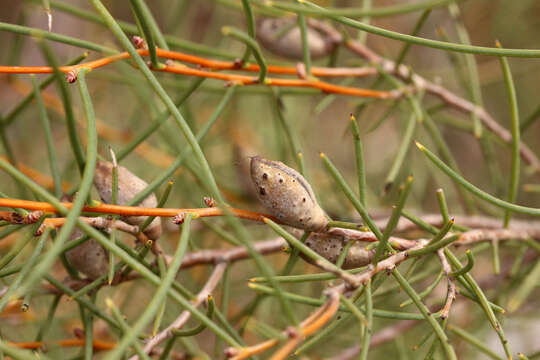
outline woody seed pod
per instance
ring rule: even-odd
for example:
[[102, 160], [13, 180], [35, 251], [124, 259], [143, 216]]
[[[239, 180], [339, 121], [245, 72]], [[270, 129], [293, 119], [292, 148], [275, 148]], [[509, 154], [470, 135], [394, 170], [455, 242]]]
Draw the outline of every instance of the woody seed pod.
[[[347, 242], [347, 240], [343, 237], [338, 235], [326, 233], [311, 233], [304, 244], [329, 261], [335, 264], [337, 261]], [[349, 269], [364, 266], [370, 263], [373, 256], [373, 252], [365, 249], [366, 243], [364, 242], [355, 242], [349, 249], [342, 266], [343, 269]], [[314, 263], [311, 259], [302, 255], [305, 260], [310, 263]], [[301, 237], [301, 233], [296, 231], [297, 237]]]
[[[271, 18], [263, 19], [258, 22], [256, 35], [260, 43], [267, 49], [275, 54], [286, 58], [299, 60], [303, 59], [302, 40], [300, 29], [297, 24], [297, 17], [288, 17], [286, 18]], [[340, 36], [335, 30], [331, 31], [329, 27], [319, 22], [311, 20], [308, 24], [307, 29], [307, 36], [311, 58], [315, 59], [327, 56], [333, 51], [340, 40]]]
[[298, 228], [311, 231], [320, 231], [324, 229], [328, 223], [328, 221], [324, 212], [317, 202], [311, 187], [302, 175], [293, 169], [278, 161], [272, 161], [256, 156], [251, 159], [251, 164], [250, 168], [252, 181], [256, 187], [256, 193], [263, 206], [282, 223]]
[[[95, 239], [89, 238], [88, 240], [66, 252], [66, 258], [73, 267], [85, 275], [90, 279], [93, 280], [107, 273], [109, 268], [109, 260], [108, 251], [101, 246]], [[73, 241], [82, 237], [84, 234], [80, 229], [75, 228], [68, 241]]]
[[[121, 205], [125, 204], [131, 200], [134, 196], [149, 185], [124, 167], [118, 165], [118, 184], [117, 203]], [[98, 161], [96, 167], [94, 179], [94, 184], [103, 202], [110, 203], [112, 196], [112, 163], [104, 161]], [[144, 234], [151, 240], [156, 240], [162, 235], [161, 218], [157, 217], [145, 228]], [[142, 201], [138, 206], [142, 207], [152, 208], [157, 206], [157, 200], [155, 194], [151, 194]], [[145, 216], [131, 216], [121, 218], [126, 222], [133, 225], [142, 225], [147, 217]]]

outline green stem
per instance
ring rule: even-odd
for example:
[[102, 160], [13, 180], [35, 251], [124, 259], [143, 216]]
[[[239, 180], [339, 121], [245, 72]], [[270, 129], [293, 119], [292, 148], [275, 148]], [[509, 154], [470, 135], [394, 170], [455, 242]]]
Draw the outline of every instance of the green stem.
[[[512, 138], [511, 147], [512, 151], [511, 152], [512, 157], [509, 186], [508, 191], [508, 203], [514, 203], [517, 197], [519, 186], [520, 158], [520, 135], [519, 114], [516, 91], [510, 68], [508, 61], [505, 57], [499, 57], [507, 90], [510, 107], [511, 129]], [[504, 216], [504, 227], [508, 227], [511, 215], [511, 210], [506, 209]], [[497, 42], [496, 45], [500, 48], [501, 44]]]
[[330, 160], [325, 154], [321, 153], [320, 156], [329, 172], [358, 212], [362, 218], [364, 222], [374, 234], [380, 242], [383, 238], [383, 234], [373, 221], [369, 215], [365, 207], [361, 203], [332, 162]]
[[417, 147], [440, 169], [450, 177], [474, 195], [483, 200], [503, 209], [534, 216], [540, 216], [540, 208], [533, 208], [517, 205], [497, 198], [481, 190], [467, 181], [441, 161], [438, 157], [419, 143], [416, 142]]
[[303, 4], [309, 5], [309, 8], [286, 4], [278, 4], [272, 1], [271, 5], [276, 8], [300, 13], [321, 15], [334, 20], [345, 25], [377, 35], [396, 40], [411, 43], [417, 45], [443, 50], [458, 52], [492, 56], [525, 57], [535, 58], [540, 56], [540, 49], [504, 49], [458, 44], [434, 40], [403, 34], [360, 22], [343, 16], [334, 15], [329, 11], [306, 0], [302, 0]]
[[359, 199], [361, 204], [365, 207], [367, 206], [367, 196], [366, 171], [363, 156], [362, 142], [361, 140], [359, 127], [355, 118], [352, 114], [350, 117], [352, 128], [355, 153], [359, 192]]
[[376, 249], [373, 259], [372, 264], [376, 265], [383, 254], [388, 245], [388, 240], [391, 234], [395, 228], [401, 216], [402, 211], [411, 188], [413, 177], [409, 176], [401, 192], [397, 203], [394, 208], [383, 233], [382, 239], [380, 239], [379, 243]]
[[361, 350], [359, 358], [361, 360], [368, 360], [368, 355], [370, 344], [371, 337], [373, 326], [373, 307], [371, 289], [371, 281], [369, 279], [364, 288], [365, 288], [366, 323], [366, 327], [361, 347]]
[[311, 76], [311, 58], [309, 45], [308, 32], [305, 15], [301, 13], [298, 16], [298, 25], [300, 30], [302, 43], [302, 54], [306, 72], [307, 76]]
[[133, 12], [139, 23], [143, 32], [145, 40], [146, 40], [148, 47], [151, 64], [153, 69], [158, 69], [160, 66], [156, 52], [156, 48], [153, 37], [152, 33], [149, 27], [147, 18], [148, 12], [144, 11], [142, 6], [143, 0], [130, 0], [130, 2]]
[[467, 273], [473, 268], [474, 264], [474, 257], [471, 251], [469, 249], [466, 251], [467, 259], [467, 264], [459, 269], [450, 273], [450, 276], [457, 278], [457, 277], [465, 275]]
[[457, 360], [455, 352], [452, 346], [449, 342], [448, 338], [444, 331], [440, 325], [430, 312], [427, 307], [423, 304], [419, 296], [416, 292], [403, 276], [399, 272], [395, 267], [392, 274], [397, 281], [403, 289], [409, 296], [413, 301], [423, 316], [432, 328], [439, 339], [445, 352], [447, 359], [453, 359]]
[[135, 323], [129, 331], [125, 333], [118, 345], [112, 351], [108, 353], [105, 359], [110, 360], [115, 359], [125, 352], [126, 348], [133, 342], [145, 327], [152, 319], [165, 299], [170, 288], [177, 274], [187, 247], [190, 231], [190, 224], [193, 215], [188, 213], [185, 217], [179, 242], [172, 261], [166, 274], [151, 300], [146, 306], [144, 312], [140, 315]]
[[19, 294], [23, 294], [30, 290], [52, 265], [60, 253], [63, 245], [72, 232], [89, 195], [92, 185], [97, 158], [97, 135], [94, 112], [87, 86], [86, 85], [86, 76], [87, 68], [83, 68], [79, 71], [78, 80], [79, 90], [81, 94], [82, 101], [87, 120], [87, 150], [85, 166], [79, 190], [64, 224], [50, 249], [39, 263], [35, 267], [26, 280], [25, 285], [21, 286]]
[[[247, 24], [248, 36], [255, 40], [255, 21], [253, 11], [250, 4], [249, 0], [242, 0], [242, 6], [244, 11]], [[249, 46], [247, 46], [244, 54], [242, 57], [242, 62], [244, 63], [248, 62], [250, 57], [252, 48]]]
[[[82, 175], [85, 168], [85, 160], [84, 151], [77, 132], [77, 125], [73, 111], [70, 92], [64, 74], [59, 71], [56, 58], [48, 45], [44, 42], [41, 42], [41, 49], [48, 63], [53, 67], [54, 75], [57, 85], [57, 89], [59, 90], [64, 109], [70, 144], [76, 160], [80, 174]], [[91, 123], [87, 122], [87, 127], [89, 127]]]
[[468, 332], [463, 329], [458, 327], [454, 325], [449, 325], [448, 328], [449, 331], [458, 336], [470, 344], [483, 353], [487, 355], [491, 358], [495, 360], [505, 360], [504, 358], [497, 355], [490, 349], [484, 344], [484, 342], [478, 339]]
[[60, 198], [62, 194], [62, 189], [61, 182], [56, 153], [54, 146], [54, 142], [52, 137], [52, 133], [50, 123], [45, 106], [42, 99], [38, 84], [36, 80], [35, 76], [32, 76], [32, 82], [34, 91], [34, 95], [36, 99], [38, 105], [41, 122], [45, 136], [50, 168], [53, 179], [55, 197]]
[[258, 44], [254, 39], [243, 32], [233, 27], [225, 26], [222, 30], [223, 35], [232, 37], [244, 43], [248, 47], [252, 50], [260, 69], [259, 74], [258, 82], [261, 84], [265, 84], [265, 81], [267, 73], [267, 65], [260, 48]]

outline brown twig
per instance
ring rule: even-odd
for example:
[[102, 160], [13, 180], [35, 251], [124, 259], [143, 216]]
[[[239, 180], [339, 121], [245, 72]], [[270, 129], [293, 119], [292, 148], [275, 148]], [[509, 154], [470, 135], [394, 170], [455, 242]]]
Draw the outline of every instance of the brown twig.
[[20, 214], [16, 212], [8, 211], [0, 211], [0, 219], [12, 224], [31, 224], [35, 223], [40, 219], [43, 214], [43, 211], [36, 210], [38, 211], [33, 211], [25, 216]]
[[477, 229], [462, 233], [456, 243], [456, 245], [462, 245], [474, 243], [482, 241], [488, 241], [515, 240], [540, 239], [540, 229]]
[[444, 249], [439, 249], [437, 252], [441, 263], [442, 269], [447, 279], [447, 295], [445, 303], [443, 307], [440, 311], [440, 317], [445, 320], [449, 315], [452, 304], [456, 297], [456, 286], [453, 277], [449, 274], [453, 271], [444, 253]]
[[[511, 144], [512, 140], [512, 134], [502, 126], [483, 108], [455, 94], [447, 89], [424, 78], [417, 74], [411, 72], [409, 68], [401, 63], [396, 69], [396, 64], [392, 60], [386, 59], [377, 54], [360, 42], [354, 40], [350, 40], [344, 43], [352, 51], [372, 63], [378, 64], [385, 72], [392, 73], [406, 81], [411, 81], [418, 91], [425, 91], [438, 97], [448, 105], [460, 111], [467, 113], [475, 113], [487, 128], [507, 144]], [[534, 153], [525, 143], [520, 142], [520, 155], [536, 172], [540, 172], [540, 161]]]
[[[188, 321], [191, 315], [189, 311], [185, 310], [165, 329], [148, 340], [143, 349], [145, 353], [150, 354], [155, 347], [168, 338], [172, 336], [172, 330], [177, 329], [181, 329]], [[204, 301], [205, 301], [218, 284], [222, 277], [227, 266], [227, 263], [223, 262], [217, 264], [213, 272], [202, 289], [197, 295], [195, 299], [192, 302], [194, 307], [199, 306]], [[138, 359], [138, 355], [135, 355], [129, 359], [134, 360]]]
[[[454, 216], [455, 224], [473, 229], [503, 229], [503, 223], [499, 218], [484, 216], [462, 216], [458, 215]], [[524, 230], [528, 231], [532, 234], [540, 232], [540, 221], [512, 219], [508, 229], [517, 230]], [[403, 217], [401, 217], [394, 230], [395, 233], [401, 233], [418, 229], [418, 225]], [[445, 224], [440, 214], [422, 214], [418, 216], [426, 223], [439, 228]], [[378, 228], [382, 230], [387, 226], [389, 216], [385, 216], [381, 217], [377, 217], [374, 221]]]
[[[181, 267], [181, 269], [189, 268], [197, 265], [210, 264], [216, 264], [222, 262], [233, 262], [250, 258], [250, 255], [248, 251], [245, 247], [234, 247], [234, 248], [222, 250], [223, 249], [214, 249], [204, 250], [188, 253], [184, 256]], [[286, 243], [285, 239], [279, 238], [269, 240], [261, 241], [253, 244], [254, 250], [263, 255], [280, 252]], [[168, 264], [172, 261], [172, 257], [167, 255], [165, 257]]]

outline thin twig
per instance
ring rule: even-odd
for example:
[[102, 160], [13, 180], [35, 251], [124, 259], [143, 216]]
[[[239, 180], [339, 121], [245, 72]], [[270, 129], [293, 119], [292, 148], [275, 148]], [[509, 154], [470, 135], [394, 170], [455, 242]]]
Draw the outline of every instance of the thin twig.
[[[145, 353], [150, 354], [155, 347], [168, 338], [172, 336], [172, 330], [177, 329], [181, 329], [188, 321], [191, 315], [189, 311], [185, 310], [166, 328], [151, 338], [145, 345], [143, 349]], [[192, 302], [195, 307], [199, 306], [206, 299], [219, 283], [227, 266], [227, 263], [221, 261], [216, 267], [204, 286]], [[129, 359], [132, 360], [137, 360], [139, 356], [135, 355]]]
[[[408, 320], [404, 321], [400, 321], [393, 325], [386, 327], [374, 334], [371, 338], [370, 344], [370, 348], [381, 345], [394, 339], [403, 333], [420, 323], [422, 323], [418, 320]], [[356, 358], [360, 352], [361, 348], [359, 344], [353, 346], [346, 349], [340, 353], [328, 359], [329, 360], [350, 360]]]
[[[380, 56], [363, 44], [354, 40], [349, 40], [344, 44], [352, 51], [361, 56], [370, 62], [378, 65], [386, 72], [392, 73], [407, 81], [411, 81], [414, 85], [417, 91], [425, 91], [438, 97], [448, 105], [460, 111], [467, 113], [475, 113], [478, 117], [488, 129], [509, 145], [512, 141], [512, 137], [511, 133], [497, 122], [484, 108], [473, 103], [455, 94], [447, 89], [424, 78], [419, 75], [414, 73], [405, 65], [399, 65], [396, 69], [395, 62]], [[520, 145], [520, 155], [536, 172], [540, 172], [540, 160], [528, 146], [522, 142]]]
[[449, 274], [453, 271], [444, 253], [444, 249], [439, 249], [437, 252], [441, 262], [443, 272], [445, 273], [447, 280], [447, 295], [445, 303], [443, 307], [440, 311], [440, 317], [445, 320], [448, 317], [452, 304], [456, 297], [456, 286], [453, 277]]

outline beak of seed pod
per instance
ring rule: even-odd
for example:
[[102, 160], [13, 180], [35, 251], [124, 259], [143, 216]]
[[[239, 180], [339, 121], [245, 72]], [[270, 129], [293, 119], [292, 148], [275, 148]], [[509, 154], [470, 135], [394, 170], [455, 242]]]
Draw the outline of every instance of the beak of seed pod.
[[[141, 179], [122, 166], [118, 166], [118, 181], [117, 204], [121, 205], [125, 205], [141, 191], [145, 189], [148, 185], [145, 181]], [[105, 161], [98, 161], [95, 172], [94, 180], [94, 184], [103, 202], [111, 203], [112, 197], [112, 181], [113, 167], [112, 163]], [[157, 240], [162, 234], [161, 218], [157, 217], [144, 229], [144, 234], [151, 240]], [[153, 208], [157, 206], [157, 199], [155, 194], [149, 194], [138, 206], [142, 207]], [[129, 216], [122, 219], [130, 224], [139, 226], [143, 224], [147, 218], [146, 216]]]
[[303, 176], [293, 169], [278, 161], [271, 161], [258, 156], [251, 158], [250, 170], [251, 178], [256, 190], [256, 195], [264, 207], [268, 211], [282, 223], [298, 228], [310, 231], [322, 231], [328, 223], [326, 215], [322, 208], [318, 204], [312, 189], [309, 184]]

